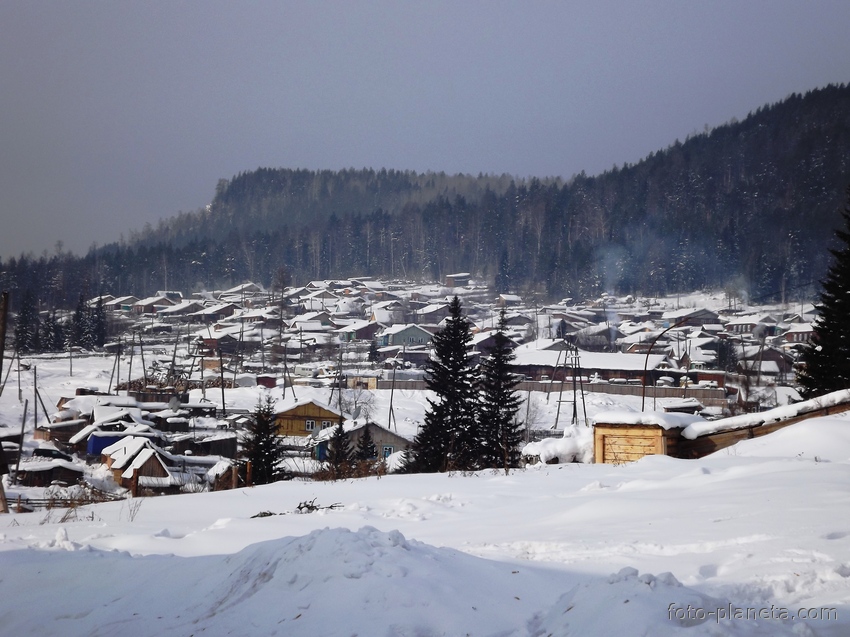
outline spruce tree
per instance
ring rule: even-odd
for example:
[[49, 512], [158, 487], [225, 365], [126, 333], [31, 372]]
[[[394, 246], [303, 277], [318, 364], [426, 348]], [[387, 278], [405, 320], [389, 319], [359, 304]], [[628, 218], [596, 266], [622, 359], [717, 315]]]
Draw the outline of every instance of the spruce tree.
[[363, 432], [358, 442], [355, 452], [355, 459], [361, 462], [365, 462], [377, 459], [377, 449], [370, 431], [368, 424], [364, 428]]
[[274, 402], [271, 396], [267, 395], [258, 401], [253, 416], [253, 422], [249, 427], [248, 434], [244, 443], [244, 451], [246, 459], [251, 463], [252, 471], [252, 483], [257, 484], [267, 484], [282, 479], [285, 475], [285, 471], [279, 470], [278, 465], [283, 457], [283, 449], [281, 441], [277, 434], [275, 423], [275, 417]]
[[352, 456], [352, 452], [348, 437], [348, 433], [345, 431], [342, 416], [335, 427], [328, 446], [328, 461], [333, 479], [338, 479], [347, 477], [351, 474]]
[[39, 317], [36, 299], [29, 287], [25, 292], [15, 322], [15, 348], [18, 353], [26, 353], [40, 351]]
[[406, 459], [404, 470], [410, 472], [433, 472], [455, 470], [471, 470], [480, 467], [480, 440], [477, 424], [477, 378], [467, 356], [467, 347], [472, 337], [468, 320], [463, 316], [460, 300], [455, 296], [449, 306], [449, 314], [444, 328], [432, 338], [433, 352], [427, 370], [426, 382], [428, 389], [436, 394], [436, 399], [429, 398], [424, 423], [415, 437]]
[[78, 346], [84, 349], [91, 349], [93, 345], [92, 333], [91, 329], [90, 310], [87, 305], [84, 295], [81, 293], [78, 300], [78, 303], [72, 318], [70, 333], [69, 337], [70, 341], [69, 345]]
[[40, 342], [42, 351], [55, 352], [62, 351], [65, 345], [64, 330], [61, 324], [57, 321], [55, 311], [43, 319], [40, 326]]
[[840, 248], [830, 250], [834, 260], [821, 284], [822, 289], [817, 307], [820, 315], [815, 323], [813, 341], [803, 349], [802, 358], [803, 364], [798, 374], [798, 380], [802, 387], [802, 393], [805, 398], [811, 398], [835, 391], [850, 388], [850, 187], [848, 187], [846, 204], [842, 213], [845, 229], [838, 229], [835, 234], [842, 244]]
[[90, 332], [91, 344], [96, 347], [101, 347], [105, 344], [107, 333], [107, 325], [106, 312], [103, 303], [102, 297], [99, 297], [95, 307], [91, 309], [89, 322], [90, 326]]
[[505, 334], [506, 326], [505, 310], [501, 310], [497, 331], [494, 336], [494, 344], [481, 363], [481, 404], [479, 412], [479, 425], [481, 440], [483, 466], [507, 469], [518, 467], [520, 458], [519, 447], [522, 437], [522, 425], [515, 419], [520, 407], [520, 396], [514, 391], [520, 380], [519, 376], [511, 372], [511, 363], [515, 358], [511, 341]]

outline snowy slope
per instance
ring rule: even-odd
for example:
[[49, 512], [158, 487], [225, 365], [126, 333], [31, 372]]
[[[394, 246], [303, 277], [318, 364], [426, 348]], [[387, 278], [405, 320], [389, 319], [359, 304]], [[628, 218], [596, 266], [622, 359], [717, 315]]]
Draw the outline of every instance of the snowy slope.
[[[70, 511], [58, 510], [0, 516], [0, 635], [298, 635], [361, 636], [730, 635], [850, 635], [850, 421], [845, 415], [807, 421], [694, 461], [650, 456], [630, 465], [543, 465], [511, 473], [392, 476], [334, 483], [295, 481], [232, 491], [106, 503]], [[690, 618], [683, 614], [689, 604], [695, 609], [765, 609], [766, 619]], [[58, 396], [71, 385], [57, 364], [38, 363], [45, 394]], [[780, 620], [778, 610], [801, 608], [832, 608], [838, 619]], [[75, 382], [108, 383], [93, 363], [75, 362]], [[635, 407], [606, 397], [588, 403], [588, 412]], [[0, 409], [15, 418], [18, 393], [7, 386]], [[298, 503], [314, 499], [320, 506], [341, 505], [311, 514], [295, 514]], [[252, 406], [257, 390], [238, 390], [227, 400]], [[538, 417], [548, 422], [555, 409], [539, 396]], [[411, 421], [422, 397], [404, 396]]]

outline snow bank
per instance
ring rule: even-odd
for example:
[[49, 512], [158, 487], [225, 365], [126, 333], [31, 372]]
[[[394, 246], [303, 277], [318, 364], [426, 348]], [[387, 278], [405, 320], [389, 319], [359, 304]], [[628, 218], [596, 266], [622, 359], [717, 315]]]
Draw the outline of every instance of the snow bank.
[[57, 531], [55, 539], [35, 549], [4, 552], [4, 563], [17, 577], [0, 579], [0, 598], [11, 611], [3, 614], [4, 635], [108, 635], [271, 634], [315, 637], [353, 635], [437, 637], [449, 635], [523, 637], [550, 635], [678, 635], [686, 627], [689, 635], [792, 635], [785, 624], [774, 621], [722, 621], [679, 618], [689, 607], [709, 610], [729, 607], [729, 603], [683, 586], [669, 572], [656, 577], [628, 567], [607, 578], [496, 562], [406, 539], [399, 531], [382, 532], [368, 526], [356, 531], [324, 528], [302, 536], [257, 543], [233, 555], [184, 558], [169, 556], [132, 557], [122, 552], [105, 553], [69, 541], [63, 527]]
[[700, 436], [741, 428], [757, 426], [789, 419], [808, 413], [850, 402], [850, 389], [838, 391], [805, 401], [780, 407], [763, 412], [741, 415], [714, 421], [695, 422], [684, 429], [682, 435], [686, 438], [693, 440]]
[[560, 438], [552, 438], [530, 443], [524, 446], [521, 452], [522, 456], [539, 456], [541, 463], [548, 463], [556, 459], [559, 463], [577, 462], [588, 463], [593, 462], [593, 428], [573, 425], [564, 430], [564, 435]]
[[796, 423], [766, 436], [741, 441], [732, 446], [716, 452], [711, 455], [774, 458], [797, 458], [805, 460], [841, 462], [850, 460], [850, 415], [842, 415], [818, 418]]
[[742, 610], [727, 601], [707, 596], [684, 586], [670, 573], [639, 575], [638, 570], [627, 566], [606, 580], [594, 580], [578, 585], [560, 598], [549, 612], [533, 624], [531, 635], [650, 635], [657, 637], [687, 634], [691, 637], [730, 635], [809, 635], [814, 634], [804, 625], [796, 626], [778, 621], [733, 619], [728, 616]]
[[398, 530], [385, 533], [366, 526], [355, 532], [344, 529], [320, 529], [302, 537], [278, 539], [253, 545], [233, 555], [184, 558], [170, 556], [130, 557], [125, 553], [102, 553], [69, 542], [63, 530], [39, 551], [15, 551], [3, 553], [5, 565], [20, 575], [0, 580], [0, 598], [12, 612], [3, 613], [4, 634], [73, 635], [148, 634], [184, 636], [191, 634], [275, 634], [291, 636], [388, 635], [525, 635], [524, 623], [554, 599], [553, 574], [491, 561], [405, 539]]

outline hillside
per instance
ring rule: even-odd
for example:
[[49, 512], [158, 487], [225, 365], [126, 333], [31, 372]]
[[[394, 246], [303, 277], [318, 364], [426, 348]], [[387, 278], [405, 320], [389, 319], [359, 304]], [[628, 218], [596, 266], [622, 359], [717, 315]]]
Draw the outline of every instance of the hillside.
[[181, 215], [133, 237], [130, 242], [103, 247], [80, 259], [65, 254], [39, 260], [27, 257], [2, 263], [2, 287], [40, 290], [40, 297], [75, 301], [78, 291], [147, 294], [162, 288], [201, 289], [254, 280], [270, 285], [360, 274], [437, 281], [450, 271], [468, 271], [502, 291], [512, 290], [547, 298], [595, 296], [603, 291], [656, 295], [708, 287], [726, 287], [758, 299], [793, 300], [812, 297], [829, 261], [828, 247], [850, 177], [850, 86], [840, 85], [811, 91], [756, 110], [746, 118], [679, 141], [633, 165], [620, 166], [597, 176], [577, 175], [568, 180], [512, 180], [506, 176], [472, 176], [380, 170], [313, 171], [263, 168], [220, 181], [208, 209]]

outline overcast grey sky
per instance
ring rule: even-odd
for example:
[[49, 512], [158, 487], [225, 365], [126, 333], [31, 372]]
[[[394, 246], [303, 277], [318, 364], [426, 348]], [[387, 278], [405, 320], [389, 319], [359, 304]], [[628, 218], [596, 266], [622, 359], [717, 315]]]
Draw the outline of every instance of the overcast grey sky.
[[75, 252], [119, 239], [121, 233], [209, 203], [218, 179], [261, 166], [321, 169], [362, 167], [568, 177], [584, 169], [589, 175], [640, 158], [708, 125], [715, 126], [797, 92], [850, 80], [850, 2], [756, 1], [473, 1], [157, 2], [0, 0], [0, 256], [7, 258], [25, 251], [52, 253], [58, 239]]

